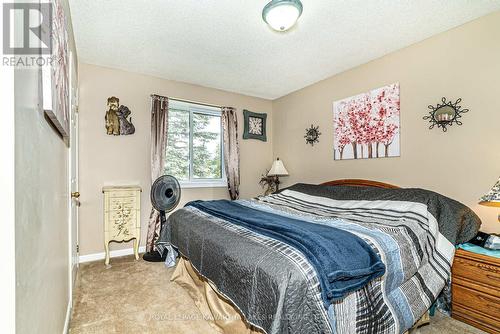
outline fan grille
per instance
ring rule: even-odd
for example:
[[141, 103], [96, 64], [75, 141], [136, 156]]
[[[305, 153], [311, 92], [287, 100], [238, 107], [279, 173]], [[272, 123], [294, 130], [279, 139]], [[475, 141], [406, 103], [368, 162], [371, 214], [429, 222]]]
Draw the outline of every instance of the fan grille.
[[177, 179], [170, 175], [163, 175], [156, 180], [153, 184], [151, 190], [151, 201], [154, 208], [159, 211], [168, 212], [172, 211], [178, 204], [180, 200], [181, 194], [181, 190], [180, 185]]

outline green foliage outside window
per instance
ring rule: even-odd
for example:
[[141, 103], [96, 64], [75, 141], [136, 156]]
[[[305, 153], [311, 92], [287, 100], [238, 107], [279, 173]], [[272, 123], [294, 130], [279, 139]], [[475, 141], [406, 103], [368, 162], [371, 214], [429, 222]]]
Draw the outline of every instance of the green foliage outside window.
[[165, 172], [176, 177], [180, 180], [186, 181], [200, 179], [208, 179], [213, 180], [222, 178], [221, 125], [221, 115], [192, 111], [188, 109], [180, 109], [170, 108], [168, 118], [168, 127], [166, 161]]

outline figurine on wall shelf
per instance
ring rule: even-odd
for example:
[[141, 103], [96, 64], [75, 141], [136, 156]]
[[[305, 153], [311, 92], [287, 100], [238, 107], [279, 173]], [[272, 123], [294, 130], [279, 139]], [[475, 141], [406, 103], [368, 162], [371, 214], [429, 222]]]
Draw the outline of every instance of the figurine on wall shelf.
[[119, 98], [113, 96], [107, 99], [107, 105], [108, 109], [105, 116], [105, 125], [106, 131], [108, 135], [129, 135], [135, 133], [135, 128], [132, 123], [132, 119], [127, 119], [131, 113], [130, 109], [126, 106], [119, 104]]
[[117, 113], [119, 106], [119, 99], [113, 96], [107, 99], [107, 105], [108, 109], [105, 116], [105, 125], [107, 132], [108, 135], [119, 135], [120, 133], [120, 128], [119, 119]]
[[123, 135], [127, 135], [134, 134], [135, 132], [135, 128], [133, 124], [132, 125], [132, 120], [131, 116], [129, 121], [127, 118], [131, 113], [130, 109], [126, 106], [122, 105], [118, 108], [117, 114], [119, 119], [120, 127], [120, 134]]

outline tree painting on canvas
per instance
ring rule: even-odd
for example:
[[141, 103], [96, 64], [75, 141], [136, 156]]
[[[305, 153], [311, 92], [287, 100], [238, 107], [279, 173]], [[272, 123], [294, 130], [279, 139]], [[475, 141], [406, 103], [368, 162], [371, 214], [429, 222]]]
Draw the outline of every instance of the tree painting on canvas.
[[390, 157], [400, 156], [400, 106], [399, 83], [395, 83], [365, 93], [334, 102], [334, 159], [339, 160]]

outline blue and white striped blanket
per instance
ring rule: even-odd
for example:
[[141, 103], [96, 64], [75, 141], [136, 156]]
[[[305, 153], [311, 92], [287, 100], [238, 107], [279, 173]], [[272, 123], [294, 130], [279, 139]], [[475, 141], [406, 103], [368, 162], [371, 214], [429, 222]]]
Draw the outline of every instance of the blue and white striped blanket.
[[[433, 303], [449, 277], [454, 251], [453, 243], [449, 239], [468, 238], [480, 226], [472, 215], [459, 223], [465, 226], [449, 228], [443, 237], [443, 225], [459, 224], [448, 217], [446, 204], [442, 205], [438, 215], [430, 202], [405, 200], [405, 195], [401, 195], [399, 200], [377, 200], [337, 199], [333, 196], [317, 195], [312, 192], [293, 187], [280, 193], [252, 200], [239, 200], [237, 203], [257, 210], [317, 224], [328, 225], [351, 233], [362, 239], [379, 255], [386, 267], [386, 274], [371, 281], [367, 285], [324, 307], [317, 273], [303, 253], [287, 244], [191, 207], [184, 208], [171, 215], [161, 237], [159, 249], [165, 247], [171, 250], [170, 255], [174, 254], [172, 246], [189, 259], [198, 272], [214, 283], [222, 294], [238, 308], [248, 322], [268, 333], [403, 333], [413, 325]], [[461, 231], [467, 231], [466, 235], [459, 235]]]

